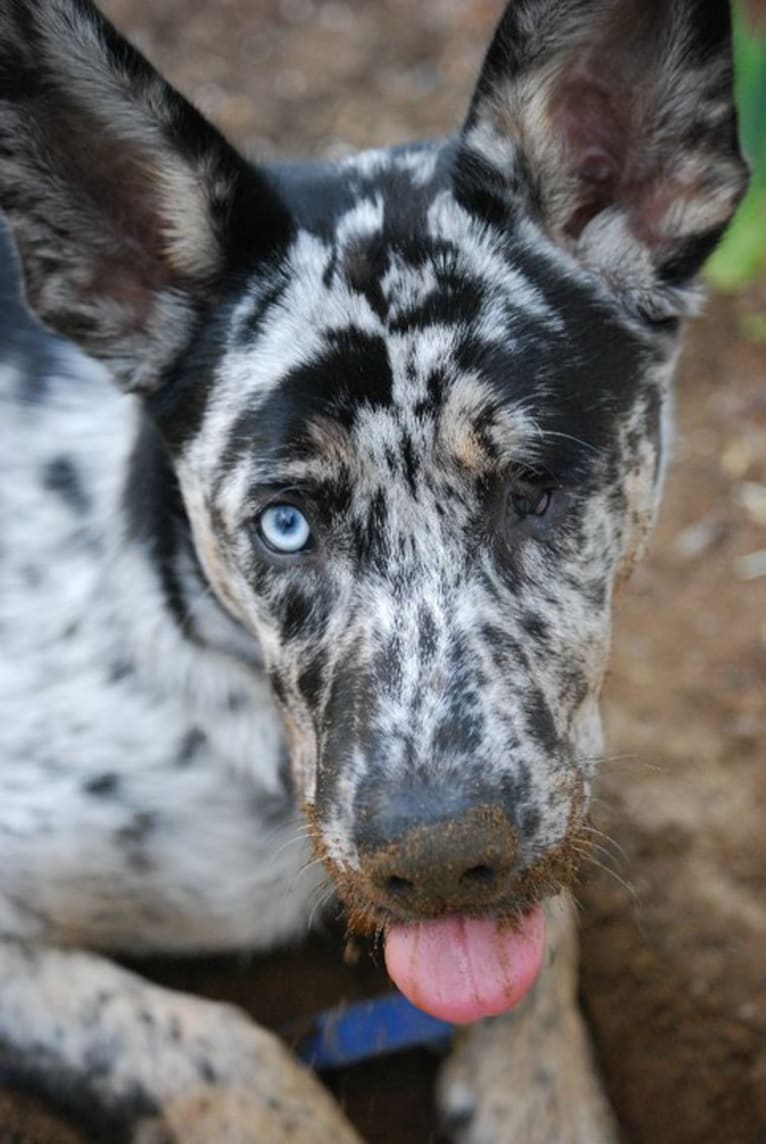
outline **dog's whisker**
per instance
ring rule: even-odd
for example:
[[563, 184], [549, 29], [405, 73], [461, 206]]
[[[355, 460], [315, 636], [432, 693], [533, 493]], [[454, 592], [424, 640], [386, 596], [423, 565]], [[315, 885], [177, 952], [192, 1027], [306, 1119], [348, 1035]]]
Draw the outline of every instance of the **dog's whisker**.
[[594, 761], [600, 769], [617, 769], [628, 770], [632, 768], [643, 771], [653, 771], [659, 773], [667, 773], [668, 767], [652, 762], [638, 755], [632, 754], [604, 755]]
[[280, 845], [271, 855], [271, 860], [274, 861], [279, 857], [288, 849], [293, 846], [304, 843], [311, 837], [310, 832], [308, 828], [304, 829], [299, 828], [294, 834]]
[[570, 892], [569, 897], [578, 913], [583, 914], [586, 910], [586, 906], [577, 892], [573, 888]]
[[597, 455], [602, 451], [600, 449], [589, 442], [570, 434], [545, 428], [539, 429], [540, 435], [544, 438], [556, 438], [565, 439]]
[[301, 865], [298, 871], [298, 875], [304, 875], [310, 870], [317, 866], [322, 865], [323, 861], [322, 857], [312, 857]]
[[616, 809], [612, 802], [611, 802], [602, 795], [590, 795], [589, 802], [591, 807], [599, 807], [604, 808], [610, 813], [616, 813]]
[[625, 861], [629, 861], [628, 857], [625, 850], [615, 838], [594, 826], [590, 823], [584, 823], [582, 829], [590, 834], [600, 838], [613, 847], [619, 856]]
[[633, 883], [626, 879], [616, 871], [609, 865], [600, 860], [591, 853], [587, 853], [584, 851], [580, 852], [585, 862], [614, 880], [628, 893], [635, 904], [639, 904], [639, 895]]
[[[293, 892], [298, 885], [300, 881], [305, 879], [306, 875], [317, 866], [322, 864], [322, 858], [314, 858], [302, 863], [289, 882], [289, 892]], [[326, 885], [326, 879], [320, 883], [320, 886]]]
[[641, 761], [640, 756], [630, 753], [615, 753], [605, 754], [601, 753], [596, 755], [578, 755], [576, 759], [578, 765], [593, 765], [599, 767], [615, 762], [628, 761]]
[[606, 859], [612, 862], [623, 860], [627, 861], [624, 854], [617, 854], [613, 851], [605, 846], [591, 840], [589, 843], [592, 852], [600, 854]]
[[307, 930], [310, 932], [313, 928], [315, 918], [318, 912], [321, 912], [330, 902], [334, 894], [334, 887], [331, 885], [325, 888], [325, 892], [316, 899], [310, 911], [307, 923]]

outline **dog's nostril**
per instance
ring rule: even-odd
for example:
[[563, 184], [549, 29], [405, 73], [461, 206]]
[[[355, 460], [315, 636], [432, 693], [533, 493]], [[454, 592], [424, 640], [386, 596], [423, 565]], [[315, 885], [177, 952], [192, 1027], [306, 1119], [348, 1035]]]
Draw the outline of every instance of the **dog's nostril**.
[[414, 888], [414, 884], [411, 880], [398, 876], [390, 876], [387, 881], [386, 886], [387, 891], [393, 896], [400, 897], [410, 891]]
[[496, 871], [491, 867], [484, 864], [478, 864], [464, 871], [459, 880], [465, 884], [486, 887], [490, 886], [494, 883], [496, 875]]
[[436, 917], [483, 911], [488, 913], [511, 898], [517, 855], [517, 843], [514, 829], [502, 808], [489, 804], [474, 807], [453, 819], [438, 819], [390, 831], [391, 837], [379, 846], [366, 849], [363, 836], [359, 848], [361, 880], [372, 901], [391, 914], [409, 919]]

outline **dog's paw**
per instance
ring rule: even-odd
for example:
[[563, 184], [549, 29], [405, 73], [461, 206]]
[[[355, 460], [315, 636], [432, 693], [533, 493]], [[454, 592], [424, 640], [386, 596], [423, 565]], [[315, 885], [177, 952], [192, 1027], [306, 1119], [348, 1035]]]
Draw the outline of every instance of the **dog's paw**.
[[[298, 1066], [280, 1046], [275, 1046], [279, 1051], [264, 1053], [261, 1045], [259, 1055], [262, 1066], [268, 1056], [268, 1066], [251, 1089], [236, 1085], [206, 1084], [188, 1089], [164, 1100], [155, 1115], [144, 1116], [131, 1127], [131, 1144], [209, 1144], [295, 1144], [361, 1144], [360, 1139], [331, 1098], [314, 1078]], [[263, 1080], [268, 1080], [268, 1092]]]
[[204, 1022], [205, 1062], [199, 1082], [165, 1087], [157, 1103], [157, 1116], [150, 1116], [134, 1127], [132, 1144], [211, 1144], [314, 1144], [361, 1144], [359, 1138], [327, 1092], [308, 1070], [300, 1065], [276, 1037], [252, 1024], [234, 1008], [203, 1003], [206, 1011], [200, 1014]]
[[567, 1019], [552, 1037], [531, 1035], [523, 1014], [518, 1021], [503, 1017], [482, 1023], [464, 1034], [442, 1071], [437, 1094], [440, 1116], [448, 1138], [458, 1144], [615, 1144], [617, 1137], [612, 1115], [591, 1062], [590, 1046], [578, 1016], [579, 1027], [572, 1028]]
[[55, 950], [33, 950], [0, 941], [0, 1070], [34, 1090], [99, 1126], [99, 1139], [127, 1138], [134, 1144], [297, 1144], [359, 1144], [359, 1138], [325, 1089], [272, 1034], [256, 1026], [239, 1009], [153, 986], [98, 956]]
[[242, 1090], [209, 1090], [181, 1097], [165, 1105], [159, 1118], [144, 1119], [135, 1125], [131, 1137], [132, 1144], [267, 1144], [362, 1144], [358, 1136], [323, 1092], [323, 1101], [318, 1101], [314, 1085], [303, 1091], [295, 1090], [286, 1104], [277, 1096], [265, 1102], [260, 1095]]

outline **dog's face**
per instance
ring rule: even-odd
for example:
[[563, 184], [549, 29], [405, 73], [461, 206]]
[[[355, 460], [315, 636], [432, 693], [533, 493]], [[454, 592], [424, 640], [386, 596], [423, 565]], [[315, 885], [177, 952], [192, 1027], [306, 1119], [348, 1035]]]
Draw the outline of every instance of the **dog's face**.
[[323, 850], [339, 870], [364, 881], [369, 901], [393, 910], [408, 905], [372, 889], [366, 856], [430, 817], [452, 821], [474, 806], [500, 807], [515, 833], [515, 870], [528, 871], [578, 832], [598, 745], [595, 704], [605, 664], [612, 585], [641, 543], [652, 514], [659, 479], [660, 427], [669, 345], [630, 322], [601, 293], [532, 240], [476, 219], [438, 177], [417, 181], [434, 166], [429, 151], [380, 160], [356, 201], [322, 236], [301, 227], [273, 276], [256, 280], [234, 305], [203, 411], [176, 441], [177, 469], [200, 560], [219, 598], [258, 638], [291, 735], [297, 777]]
[[[4, 1], [0, 6], [0, 199], [17, 234], [31, 301], [43, 318], [105, 359], [125, 386], [141, 393], [172, 458], [200, 566], [222, 606], [256, 637], [289, 732], [296, 778], [318, 845], [359, 925], [455, 912], [505, 913], [558, 887], [572, 875], [599, 741], [597, 700], [606, 660], [612, 587], [638, 555], [654, 514], [662, 466], [662, 423], [678, 328], [692, 277], [730, 216], [745, 183], [731, 103], [727, 5], [653, 3], [581, 4], [535, 0], [511, 4], [490, 50], [464, 131], [450, 144], [366, 155], [331, 167], [263, 172], [247, 166], [105, 26], [84, 0], [52, 0], [26, 7]], [[86, 134], [102, 146], [101, 164], [83, 163], [77, 147]]]

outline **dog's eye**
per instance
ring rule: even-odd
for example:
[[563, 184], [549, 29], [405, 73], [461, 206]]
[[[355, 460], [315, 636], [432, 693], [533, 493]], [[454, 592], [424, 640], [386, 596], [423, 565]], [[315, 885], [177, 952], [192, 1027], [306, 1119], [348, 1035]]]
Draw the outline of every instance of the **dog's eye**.
[[293, 554], [303, 551], [308, 547], [311, 537], [311, 529], [304, 515], [295, 506], [288, 504], [274, 504], [265, 509], [258, 518], [258, 525], [261, 537], [268, 548], [278, 553]]
[[517, 517], [521, 519], [532, 517], [544, 517], [550, 507], [553, 496], [553, 489], [519, 489], [511, 493], [510, 506]]

